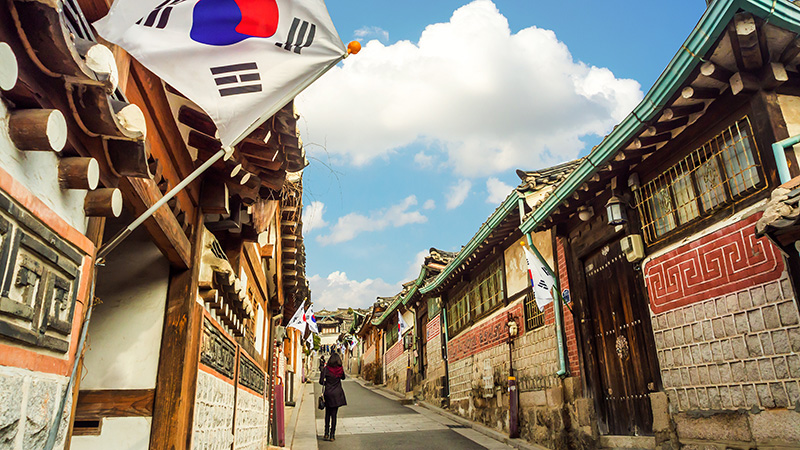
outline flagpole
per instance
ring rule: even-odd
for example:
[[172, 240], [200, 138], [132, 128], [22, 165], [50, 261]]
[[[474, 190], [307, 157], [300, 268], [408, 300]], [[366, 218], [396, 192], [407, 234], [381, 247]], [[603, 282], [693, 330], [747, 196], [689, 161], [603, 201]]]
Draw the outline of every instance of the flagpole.
[[135, 230], [139, 226], [176, 195], [204, 172], [216, 162], [224, 157], [232, 155], [233, 151], [232, 147], [221, 149], [171, 190], [124, 229], [119, 232], [108, 242], [101, 247], [97, 254], [97, 259], [101, 265], [105, 257]]
[[[560, 377], [566, 376], [567, 372], [564, 337], [563, 334], [563, 313], [562, 309], [563, 301], [561, 294], [559, 281], [554, 272], [547, 262], [542, 256], [532, 241], [531, 232], [525, 233], [528, 246], [539, 260], [544, 267], [546, 267], [553, 276], [553, 287], [555, 288], [554, 303], [554, 310], [556, 330], [558, 344], [559, 370], [555, 373]], [[524, 198], [520, 197], [518, 200], [521, 222], [524, 221]]]

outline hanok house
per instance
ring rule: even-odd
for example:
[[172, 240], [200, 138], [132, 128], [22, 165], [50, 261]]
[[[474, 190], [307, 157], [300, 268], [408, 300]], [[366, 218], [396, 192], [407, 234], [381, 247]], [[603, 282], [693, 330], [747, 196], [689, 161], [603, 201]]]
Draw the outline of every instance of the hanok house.
[[[111, 51], [96, 42], [88, 22], [107, 13], [106, 2], [62, 2], [18, 1], [0, 7], [0, 74], [4, 128], [0, 149], [0, 285], [3, 293], [0, 302], [0, 386], [8, 413], [3, 413], [0, 441], [9, 448], [44, 448], [50, 430], [58, 423], [56, 447], [89, 448], [180, 448], [214, 446], [260, 449], [283, 422], [270, 420], [279, 409], [271, 396], [282, 389], [279, 370], [282, 342], [274, 343], [279, 320], [307, 296], [300, 223], [287, 216], [300, 214], [299, 175], [286, 182], [287, 174], [301, 172], [305, 162], [291, 102], [235, 148], [232, 159], [216, 163], [200, 180], [189, 185], [108, 256], [92, 284], [96, 250], [136, 216], [159, 200], [220, 146], [212, 123], [200, 110], [118, 49]], [[89, 305], [94, 305], [85, 348], [78, 340]], [[64, 390], [72, 376], [72, 392]]]
[[[404, 304], [404, 300], [411, 295], [416, 288], [415, 279], [403, 284], [400, 292], [393, 296], [387, 308], [378, 318], [373, 320], [373, 325], [382, 329], [383, 341], [383, 348], [382, 352], [384, 383], [388, 388], [400, 393], [411, 393], [411, 368], [413, 361], [413, 350], [415, 315], [414, 311]], [[402, 315], [404, 321], [409, 327], [401, 336], [399, 332], [399, 318], [398, 313]]]
[[442, 404], [447, 392], [444, 359], [445, 355], [444, 350], [445, 344], [442, 330], [441, 301], [440, 297], [424, 296], [420, 293], [420, 289], [433, 280], [455, 256], [455, 253], [431, 248], [428, 255], [423, 259], [419, 275], [411, 289], [406, 295], [402, 303], [411, 307], [415, 314], [414, 335], [412, 349], [412, 378], [410, 384], [415, 396], [419, 396], [433, 403]]
[[[568, 436], [571, 421], [576, 414], [575, 398], [579, 388], [580, 371], [575, 356], [577, 344], [568, 307], [562, 307], [561, 315], [557, 315], [552, 302], [539, 309], [532, 292], [519, 224], [522, 213], [536, 207], [577, 164], [573, 162], [548, 169], [520, 174], [524, 180], [518, 191], [512, 192], [438, 276], [420, 289], [425, 299], [441, 299], [442, 329], [446, 344], [444, 367], [446, 371], [449, 409], [468, 418], [506, 432], [518, 429], [522, 438], [553, 448], [577, 445]], [[564, 255], [553, 231], [548, 229], [534, 234], [531, 239], [550, 267], [557, 267], [554, 262], [563, 263]], [[510, 415], [509, 379], [514, 376], [519, 392], [518, 422]], [[565, 271], [557, 269], [563, 288], [568, 288]], [[512, 321], [517, 330], [515, 337], [509, 334]]]
[[356, 333], [362, 347], [361, 373], [361, 377], [367, 381], [376, 384], [381, 384], [383, 381], [383, 352], [382, 348], [383, 342], [383, 330], [373, 324], [373, 321], [382, 315], [389, 303], [388, 299], [379, 297], [369, 310], [364, 322]]
[[771, 145], [800, 131], [797, 115], [800, 87], [797, 74], [800, 8], [786, 1], [716, 1], [711, 3], [701, 20], [640, 104], [522, 224], [522, 232], [553, 228], [564, 245], [579, 341], [583, 394], [592, 401], [593, 410], [581, 410], [577, 423], [605, 447], [635, 446], [654, 448], [748, 448], [769, 446], [796, 446], [800, 439], [800, 389], [800, 331], [796, 293], [798, 252], [783, 253], [770, 240], [754, 236], [754, 226], [772, 190], [779, 184], [777, 167], [786, 166], [793, 177], [799, 175], [795, 150]]

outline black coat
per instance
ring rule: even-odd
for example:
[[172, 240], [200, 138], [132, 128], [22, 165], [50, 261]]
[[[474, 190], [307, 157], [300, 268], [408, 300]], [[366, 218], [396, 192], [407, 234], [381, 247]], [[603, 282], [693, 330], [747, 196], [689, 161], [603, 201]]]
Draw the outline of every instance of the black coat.
[[340, 381], [346, 378], [343, 372], [341, 377], [335, 377], [329, 373], [328, 368], [326, 367], [322, 370], [319, 382], [324, 386], [324, 398], [326, 407], [338, 407], [347, 405], [345, 394]]

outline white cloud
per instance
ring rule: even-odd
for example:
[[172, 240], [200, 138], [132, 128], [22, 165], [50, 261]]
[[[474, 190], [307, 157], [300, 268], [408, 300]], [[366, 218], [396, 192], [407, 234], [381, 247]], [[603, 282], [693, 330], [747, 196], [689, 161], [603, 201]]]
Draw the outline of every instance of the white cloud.
[[432, 199], [428, 199], [423, 205], [423, 209], [428, 210], [436, 209], [435, 208], [436, 205], [434, 200]]
[[381, 279], [366, 279], [362, 281], [350, 280], [345, 272], [335, 271], [325, 277], [314, 275], [309, 278], [310, 289], [312, 293], [312, 299], [316, 312], [322, 309], [333, 310], [339, 307], [351, 307], [366, 308], [373, 304], [378, 296], [391, 296], [399, 292], [401, 286], [398, 284], [394, 285], [387, 283]]
[[471, 181], [465, 179], [461, 179], [454, 185], [449, 188], [446, 197], [446, 208], [449, 210], [454, 209], [463, 204], [467, 197], [471, 189], [472, 185]]
[[429, 168], [433, 166], [434, 162], [434, 158], [430, 155], [424, 152], [419, 152], [414, 156], [414, 160], [418, 165], [419, 167], [424, 168]]
[[313, 201], [310, 205], [305, 205], [303, 209], [302, 219], [303, 223], [303, 229], [304, 233], [309, 233], [314, 229], [326, 227], [328, 224], [323, 217], [325, 206], [323, 202], [317, 201]]
[[642, 99], [641, 86], [634, 80], [616, 78], [610, 70], [574, 60], [566, 45], [558, 40], [554, 32], [532, 26], [512, 34], [507, 20], [490, 0], [478, 0], [456, 10], [449, 22], [428, 25], [417, 43], [402, 40], [389, 46], [375, 40], [368, 42], [359, 54], [347, 59], [309, 87], [298, 99], [298, 110], [304, 115], [308, 128], [304, 133], [304, 142], [325, 143], [328, 152], [336, 158], [358, 165], [392, 154], [413, 143], [423, 144], [462, 176], [486, 176], [517, 168], [535, 169], [575, 158], [584, 146], [581, 139], [590, 135], [604, 135]]
[[359, 41], [370, 38], [375, 38], [380, 41], [385, 43], [389, 41], [389, 35], [388, 31], [376, 26], [365, 26], [355, 31], [354, 34]]
[[415, 223], [424, 223], [428, 218], [418, 211], [409, 209], [418, 203], [416, 197], [412, 195], [406, 198], [401, 202], [384, 209], [373, 211], [367, 216], [357, 213], [351, 213], [339, 218], [336, 224], [331, 227], [331, 232], [327, 235], [317, 237], [317, 241], [325, 245], [350, 241], [363, 232], [379, 231], [389, 227], [398, 227]]
[[404, 282], [416, 279], [419, 275], [425, 257], [430, 253], [429, 249], [424, 249], [416, 254], [410, 264], [405, 277], [403, 281]]
[[489, 177], [486, 182], [486, 186], [488, 194], [487, 201], [488, 203], [499, 204], [503, 202], [513, 190], [513, 187], [502, 182], [498, 179], [494, 177]]

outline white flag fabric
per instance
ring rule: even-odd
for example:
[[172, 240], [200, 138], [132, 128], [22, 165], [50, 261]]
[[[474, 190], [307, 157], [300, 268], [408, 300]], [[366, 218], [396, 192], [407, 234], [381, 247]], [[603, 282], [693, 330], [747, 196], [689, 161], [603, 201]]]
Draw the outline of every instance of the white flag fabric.
[[554, 277], [550, 271], [528, 247], [523, 246], [527, 262], [529, 278], [533, 288], [536, 302], [539, 309], [543, 310], [544, 306], [552, 302], [553, 298], [552, 289], [555, 283]]
[[335, 29], [323, 0], [115, 0], [107, 15], [92, 24], [103, 38], [123, 48], [145, 66], [202, 108], [217, 125], [220, 140], [224, 146], [233, 145], [280, 109], [316, 79], [340, 61], [347, 53]]
[[287, 328], [294, 328], [298, 330], [302, 333], [305, 333], [307, 325], [306, 321], [304, 319], [305, 314], [304, 310], [305, 306], [304, 300], [296, 311], [287, 326]]
[[305, 314], [305, 320], [308, 327], [311, 331], [313, 333], [319, 334], [318, 325], [317, 327], [316, 318], [313, 311], [313, 305], [309, 305], [309, 307]]
[[405, 332], [409, 329], [409, 326], [404, 320], [401, 313], [398, 310], [398, 336], [402, 337]]

